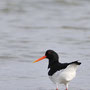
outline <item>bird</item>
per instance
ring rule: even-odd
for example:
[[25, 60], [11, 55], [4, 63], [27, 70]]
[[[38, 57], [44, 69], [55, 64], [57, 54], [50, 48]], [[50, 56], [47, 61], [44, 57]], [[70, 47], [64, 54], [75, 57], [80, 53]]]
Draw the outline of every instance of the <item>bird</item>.
[[63, 63], [59, 62], [59, 57], [57, 53], [53, 50], [50, 49], [46, 51], [44, 56], [34, 61], [33, 63], [35, 63], [42, 60], [46, 58], [49, 60], [48, 66], [49, 72], [48, 70], [48, 75], [50, 79], [56, 86], [56, 90], [59, 90], [59, 84], [64, 84], [66, 88], [66, 90], [68, 90], [68, 85], [71, 80], [76, 76], [76, 73], [78, 66], [82, 63], [78, 61], [74, 61], [69, 63]]

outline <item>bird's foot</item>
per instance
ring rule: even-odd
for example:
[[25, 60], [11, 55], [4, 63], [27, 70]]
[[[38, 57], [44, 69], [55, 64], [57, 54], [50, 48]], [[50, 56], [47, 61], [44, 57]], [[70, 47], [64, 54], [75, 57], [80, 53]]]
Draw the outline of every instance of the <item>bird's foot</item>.
[[58, 88], [55, 89], [58, 90]]
[[66, 90], [68, 90], [67, 87]]

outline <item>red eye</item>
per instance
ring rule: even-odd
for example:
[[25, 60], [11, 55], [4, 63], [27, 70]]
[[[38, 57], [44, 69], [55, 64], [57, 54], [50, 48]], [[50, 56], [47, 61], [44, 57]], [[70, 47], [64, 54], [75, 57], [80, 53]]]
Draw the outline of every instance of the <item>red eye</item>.
[[51, 52], [48, 52], [48, 54], [51, 54]]

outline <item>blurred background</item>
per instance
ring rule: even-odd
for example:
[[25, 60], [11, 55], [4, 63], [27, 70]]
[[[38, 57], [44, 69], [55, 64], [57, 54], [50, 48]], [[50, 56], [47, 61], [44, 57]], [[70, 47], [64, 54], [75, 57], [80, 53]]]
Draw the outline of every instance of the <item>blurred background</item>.
[[[90, 0], [0, 0], [0, 90], [55, 90], [55, 87], [49, 79], [47, 73], [48, 60], [44, 60], [40, 62], [33, 64], [32, 62], [42, 56], [43, 56], [46, 50], [50, 49], [54, 50], [59, 54], [61, 63], [62, 62], [70, 62], [76, 60], [78, 60], [82, 62], [82, 64], [78, 69], [77, 73], [77, 77], [73, 80], [69, 87], [70, 90], [90, 90], [90, 64], [89, 66], [90, 60]], [[60, 84], [60, 89], [64, 90], [64, 86]]]

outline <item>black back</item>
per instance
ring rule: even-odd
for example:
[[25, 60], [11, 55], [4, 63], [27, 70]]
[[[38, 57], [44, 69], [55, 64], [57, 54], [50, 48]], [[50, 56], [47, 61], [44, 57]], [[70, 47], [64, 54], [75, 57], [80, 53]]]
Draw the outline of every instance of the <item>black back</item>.
[[82, 63], [77, 61], [76, 61], [69, 63], [59, 63], [58, 59], [59, 61], [59, 56], [58, 55], [55, 51], [51, 50], [47, 50], [45, 55], [46, 55], [49, 60], [48, 68], [50, 68], [49, 72], [48, 73], [49, 76], [51, 76], [56, 72], [66, 68], [68, 65], [73, 64], [80, 65]]

